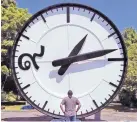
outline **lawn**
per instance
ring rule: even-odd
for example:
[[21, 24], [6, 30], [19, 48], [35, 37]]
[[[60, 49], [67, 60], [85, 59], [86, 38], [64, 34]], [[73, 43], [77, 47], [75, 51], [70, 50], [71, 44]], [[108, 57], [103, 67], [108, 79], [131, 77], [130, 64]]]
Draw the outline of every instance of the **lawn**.
[[14, 105], [10, 106], [3, 106], [1, 107], [6, 107], [2, 110], [11, 111], [21, 110], [21, 107], [24, 105]]

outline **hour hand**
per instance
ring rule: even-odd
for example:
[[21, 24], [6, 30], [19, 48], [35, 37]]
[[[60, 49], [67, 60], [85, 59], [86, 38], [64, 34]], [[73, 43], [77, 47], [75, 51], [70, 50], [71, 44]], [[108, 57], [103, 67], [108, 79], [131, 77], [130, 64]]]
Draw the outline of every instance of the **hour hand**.
[[70, 62], [70, 64], [62, 65], [58, 71], [58, 73], [59, 75], [63, 75], [71, 64]]

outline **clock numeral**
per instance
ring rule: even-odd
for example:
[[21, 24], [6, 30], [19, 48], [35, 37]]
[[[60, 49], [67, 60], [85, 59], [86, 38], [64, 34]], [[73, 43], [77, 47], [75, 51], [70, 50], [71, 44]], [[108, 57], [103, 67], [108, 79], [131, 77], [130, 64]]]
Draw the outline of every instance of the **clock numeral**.
[[90, 21], [92, 22], [96, 14], [94, 13]]
[[28, 40], [31, 39], [27, 36], [22, 34], [22, 36]]
[[67, 23], [70, 23], [70, 9], [71, 8], [67, 7]]
[[31, 86], [30, 85], [29, 83], [28, 85], [27, 85], [21, 89], [23, 90]]
[[43, 110], [46, 106], [48, 102], [49, 101], [46, 101], [43, 106], [42, 108]]
[[36, 62], [36, 57], [42, 57], [44, 54], [44, 46], [41, 46], [41, 50], [40, 54], [34, 53], [33, 56], [31, 54], [25, 53], [19, 56], [18, 60], [18, 64], [20, 68], [20, 69], [24, 70], [28, 70], [29, 69], [31, 65], [30, 61], [28, 61], [28, 60], [24, 62], [24, 67], [22, 64], [22, 59], [26, 56], [28, 56], [31, 60], [34, 66], [38, 71], [39, 67]]
[[108, 39], [109, 38], [115, 34], [115, 32], [111, 33], [113, 34], [108, 35]]
[[46, 21], [43, 15], [41, 13], [41, 17], [46, 24]]
[[111, 82], [109, 84], [115, 87], [119, 87]]
[[93, 102], [98, 109], [98, 106], [95, 100], [93, 100]]

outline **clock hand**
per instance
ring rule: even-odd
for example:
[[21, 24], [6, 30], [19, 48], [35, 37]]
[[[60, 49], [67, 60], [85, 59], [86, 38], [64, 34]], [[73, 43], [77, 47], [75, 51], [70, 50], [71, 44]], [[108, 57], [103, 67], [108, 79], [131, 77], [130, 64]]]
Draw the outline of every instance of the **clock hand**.
[[[85, 38], [81, 38], [83, 39], [75, 46], [71, 52], [68, 57], [73, 56], [78, 54], [82, 47], [85, 41], [88, 34], [83, 37]], [[68, 63], [70, 64], [62, 65], [58, 71], [59, 76], [60, 75], [63, 75], [71, 64], [72, 63]]]
[[57, 66], [64, 65], [76, 62], [85, 60], [94, 58], [98, 57], [103, 56], [116, 50], [118, 49], [105, 49], [107, 50], [102, 50], [94, 51], [89, 53], [81, 54], [76, 56], [72, 56], [65, 58], [54, 60], [52, 63], [52, 65], [56, 67]]

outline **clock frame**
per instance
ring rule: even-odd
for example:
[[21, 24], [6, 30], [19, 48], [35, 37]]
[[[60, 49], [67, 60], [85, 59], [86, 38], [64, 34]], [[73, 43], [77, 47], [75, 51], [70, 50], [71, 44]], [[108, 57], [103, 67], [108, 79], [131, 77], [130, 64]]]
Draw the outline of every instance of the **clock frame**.
[[[16, 38], [16, 40], [13, 47], [11, 59], [11, 63], [12, 71], [15, 83], [18, 89], [21, 94], [27, 101], [29, 103], [35, 108], [42, 113], [53, 117], [60, 118], [64, 117], [64, 116], [59, 114], [55, 114], [54, 111], [52, 113], [48, 111], [46, 111], [41, 108], [32, 101], [28, 97], [23, 91], [19, 84], [18, 79], [19, 79], [16, 74], [17, 74], [15, 64], [14, 65], [15, 59], [15, 55], [16, 49], [18, 45], [18, 42], [22, 34], [29, 25], [29, 24], [33, 22], [33, 20], [39, 16], [41, 16], [44, 22], [46, 22], [46, 20], [42, 14], [44, 13], [48, 13], [48, 11], [52, 11], [53, 9], [57, 9], [58, 11], [58, 8], [66, 9], [66, 14], [67, 14], [66, 18], [66, 22], [68, 23], [70, 22], [70, 18], [69, 16], [70, 12], [69, 7], [73, 7], [74, 9], [76, 8], [83, 9], [83, 11], [88, 10], [90, 14], [90, 11], [94, 12], [94, 14], [91, 18], [91, 20], [92, 22], [94, 18], [96, 14], [97, 14], [102, 17], [103, 17], [104, 20], [108, 22], [115, 31], [117, 34], [120, 41], [121, 45], [123, 49], [123, 54], [126, 59], [127, 59], [127, 54], [123, 39], [118, 29], [110, 19], [99, 11], [95, 9], [88, 6], [75, 3], [60, 3], [62, 4], [58, 4], [50, 6], [41, 10], [35, 14], [25, 23], [23, 27], [18, 34]], [[104, 103], [99, 107], [98, 106], [95, 101], [93, 101], [94, 103], [97, 107], [98, 108], [94, 110], [83, 114], [82, 112], [81, 115], [76, 116], [79, 118], [81, 118], [86, 117], [96, 113], [100, 111], [108, 105], [116, 96], [120, 90], [123, 84], [127, 69], [127, 65], [128, 61], [126, 60], [125, 59], [123, 66], [123, 74], [122, 74], [120, 83], [117, 87], [116, 91], [114, 91], [113, 95]], [[46, 100], [45, 103], [43, 106], [43, 107], [46, 106], [47, 102]], [[110, 36], [109, 34], [110, 37], [114, 35], [113, 32]], [[27, 38], [29, 37], [24, 37]], [[112, 60], [114, 59], [109, 59]], [[114, 60], [116, 60], [115, 58]], [[113, 85], [112, 83], [111, 85]], [[28, 87], [27, 85], [26, 87]]]

